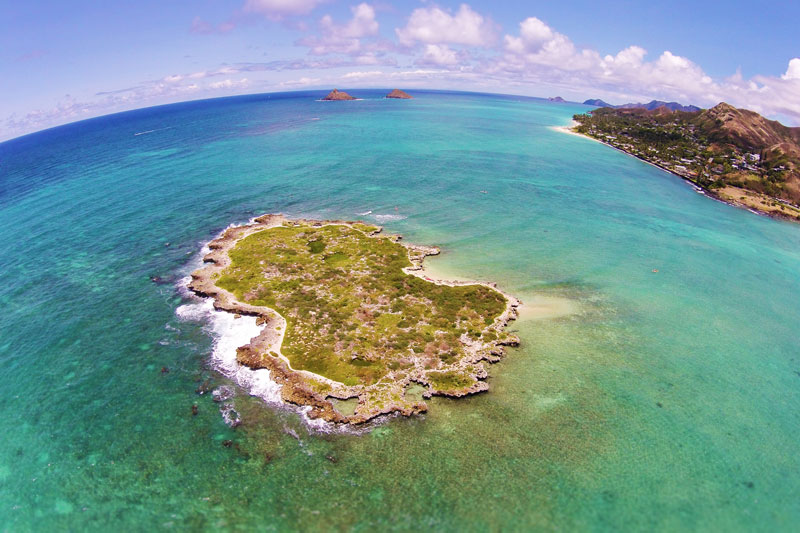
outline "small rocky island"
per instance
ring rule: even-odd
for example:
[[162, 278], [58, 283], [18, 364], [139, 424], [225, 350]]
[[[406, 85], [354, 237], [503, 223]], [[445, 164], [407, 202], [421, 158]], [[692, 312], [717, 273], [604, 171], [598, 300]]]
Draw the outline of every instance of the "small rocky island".
[[337, 101], [356, 100], [356, 98], [343, 91], [338, 91], [340, 90], [334, 88], [329, 94], [325, 96], [322, 100], [327, 101]]
[[403, 91], [398, 89], [394, 89], [388, 94], [387, 94], [385, 98], [400, 99], [413, 99], [413, 97], [407, 93]]
[[263, 331], [237, 350], [237, 361], [253, 369], [268, 368], [272, 378], [282, 386], [281, 395], [285, 401], [310, 408], [309, 417], [358, 425], [382, 414], [397, 412], [407, 416], [428, 410], [424, 399], [436, 395], [458, 397], [487, 390], [485, 362], [498, 362], [507, 347], [519, 345], [519, 339], [504, 330], [508, 323], [516, 318], [519, 301], [488, 283], [450, 282], [428, 278], [422, 268], [424, 257], [440, 253], [437, 248], [402, 244], [399, 236], [381, 234], [381, 228], [361, 222], [292, 220], [279, 215], [264, 215], [245, 226], [231, 227], [209, 244], [210, 253], [203, 259], [208, 265], [192, 273], [191, 289], [198, 295], [213, 298], [215, 308], [234, 314], [255, 316]]

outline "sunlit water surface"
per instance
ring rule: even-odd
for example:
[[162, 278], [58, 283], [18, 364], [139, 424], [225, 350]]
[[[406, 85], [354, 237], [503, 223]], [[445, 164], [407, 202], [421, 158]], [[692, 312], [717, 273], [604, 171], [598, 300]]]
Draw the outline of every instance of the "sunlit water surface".
[[[587, 108], [520, 98], [424, 92], [411, 101], [384, 100], [381, 92], [363, 91], [361, 102], [318, 102], [319, 93], [241, 97], [159, 107], [82, 122], [0, 144], [0, 236], [5, 244], [0, 291], [0, 375], [3, 401], [0, 422], [0, 531], [201, 529], [256, 530], [319, 529], [548, 530], [792, 530], [800, 523], [800, 299], [800, 226], [759, 217], [706, 198], [675, 177], [592, 141], [551, 130]], [[180, 279], [197, 266], [202, 246], [227, 226], [266, 212], [321, 218], [361, 218], [401, 233], [411, 242], [440, 245], [444, 253], [427, 264], [439, 275], [493, 281], [526, 302], [522, 320], [512, 324], [523, 344], [490, 369], [490, 392], [461, 400], [434, 399], [426, 416], [389, 420], [361, 434], [312, 432], [298, 413], [251, 396], [215, 369], [212, 353], [225, 329], [182, 291]], [[210, 388], [231, 385], [242, 426], [229, 428], [211, 397], [194, 392], [207, 380]]]

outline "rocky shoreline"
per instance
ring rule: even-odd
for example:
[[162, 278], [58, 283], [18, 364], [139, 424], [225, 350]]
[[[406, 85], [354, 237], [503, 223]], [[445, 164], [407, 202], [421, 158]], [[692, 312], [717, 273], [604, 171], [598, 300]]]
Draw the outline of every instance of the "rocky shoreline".
[[[424, 387], [423, 399], [436, 395], [458, 397], [488, 390], [487, 373], [482, 362], [497, 362], [505, 353], [507, 347], [520, 345], [516, 336], [506, 334], [498, 335], [498, 340], [488, 342], [461, 337], [468, 355], [457, 362], [459, 369], [473, 368], [471, 375], [475, 382], [469, 387], [442, 391], [431, 385], [421, 367], [400, 379], [384, 383], [379, 403], [364, 385], [349, 386], [307, 371], [295, 369], [280, 350], [287, 327], [286, 319], [271, 308], [252, 305], [238, 301], [233, 294], [217, 286], [214, 280], [231, 262], [228, 252], [242, 239], [256, 232], [287, 224], [305, 224], [318, 227], [326, 225], [346, 225], [351, 227], [362, 223], [350, 221], [323, 221], [288, 219], [280, 215], [267, 214], [256, 218], [250, 224], [228, 228], [208, 245], [210, 252], [202, 258], [206, 265], [192, 273], [188, 288], [199, 296], [213, 299], [215, 309], [238, 315], [256, 316], [257, 324], [264, 326], [261, 332], [247, 344], [237, 349], [237, 362], [253, 369], [267, 368], [273, 380], [281, 385], [281, 396], [284, 402], [310, 407], [308, 417], [337, 423], [362, 424], [378, 416], [393, 413], [409, 416], [427, 411], [427, 404], [423, 401], [409, 401], [405, 396], [405, 388], [415, 383]], [[506, 300], [506, 309], [487, 328], [499, 333], [518, 316], [517, 310], [521, 303], [518, 299], [501, 291], [492, 283], [473, 283], [431, 279], [423, 269], [424, 258], [441, 253], [438, 248], [401, 243], [401, 236], [390, 236], [406, 248], [411, 265], [403, 270], [406, 274], [419, 277], [430, 283], [453, 286], [466, 285], [483, 285], [502, 294]], [[352, 415], [344, 415], [335, 408], [332, 399], [346, 400], [358, 397], [358, 407]], [[381, 233], [382, 228], [376, 226], [368, 236], [374, 237]]]
[[[645, 159], [635, 154], [613, 145], [602, 140], [579, 132], [574, 129], [574, 124], [567, 126], [556, 126], [551, 129], [575, 135], [595, 141], [635, 158], [678, 177], [690, 184], [695, 190], [712, 199], [737, 208], [745, 209], [755, 214], [778, 220], [790, 221], [797, 223], [799, 219], [795, 216], [777, 211], [768, 211], [761, 209], [754, 205], [746, 203], [727, 197], [723, 197], [716, 191], [702, 186], [698, 184], [690, 177], [682, 174], [668, 167], [661, 165], [656, 162]], [[750, 195], [746, 191], [742, 190], [742, 194]]]

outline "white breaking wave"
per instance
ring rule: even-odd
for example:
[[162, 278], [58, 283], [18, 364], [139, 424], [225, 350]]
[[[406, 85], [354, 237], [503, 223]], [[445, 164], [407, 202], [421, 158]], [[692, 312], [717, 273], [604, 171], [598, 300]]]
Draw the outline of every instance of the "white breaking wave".
[[[194, 301], [180, 306], [176, 309], [176, 316], [182, 321], [203, 323], [213, 336], [214, 340], [211, 358], [214, 368], [234, 382], [253, 396], [260, 398], [268, 404], [290, 408], [299, 413], [306, 426], [311, 430], [324, 433], [336, 433], [363, 434], [396, 415], [381, 416], [358, 428], [343, 424], [332, 423], [321, 419], [313, 419], [308, 416], [312, 406], [296, 406], [283, 401], [280, 392], [282, 386], [272, 380], [268, 369], [254, 370], [238, 363], [236, 356], [237, 348], [246, 344], [254, 337], [261, 333], [264, 326], [257, 326], [255, 317], [245, 316], [235, 319], [233, 314], [214, 309], [212, 298], [200, 298], [187, 288], [192, 276], [186, 275], [177, 285], [177, 290], [183, 298]], [[192, 257], [186, 268], [189, 273], [203, 266], [203, 257], [211, 252], [207, 242], [202, 247], [199, 255]], [[375, 215], [376, 220], [382, 217], [392, 217], [383, 220], [399, 220], [407, 217], [400, 215]], [[245, 224], [230, 224], [226, 229], [239, 226]], [[254, 223], [256, 216], [247, 223]]]
[[211, 299], [205, 299], [200, 302], [182, 305], [177, 308], [176, 313], [180, 320], [206, 323], [214, 337], [214, 341], [211, 359], [214, 367], [253, 395], [258, 397], [271, 404], [282, 404], [279, 385], [270, 378], [269, 370], [265, 369], [254, 370], [238, 363], [236, 358], [237, 348], [246, 344], [262, 331], [263, 327], [256, 325], [256, 317], [244, 316], [237, 319], [231, 313], [215, 310]]
[[335, 424], [319, 419], [313, 419], [308, 416], [311, 406], [299, 407], [287, 404], [281, 399], [281, 385], [272, 380], [268, 369], [260, 369], [254, 370], [237, 362], [237, 348], [249, 343], [252, 338], [260, 334], [264, 326], [256, 326], [256, 318], [251, 316], [242, 316], [238, 319], [231, 313], [214, 309], [212, 299], [208, 298], [199, 299], [190, 292], [187, 287], [191, 277], [186, 276], [179, 285], [179, 291], [185, 296], [196, 299], [196, 302], [182, 305], [175, 310], [179, 320], [203, 323], [214, 338], [211, 360], [213, 367], [250, 394], [261, 399], [266, 403], [275, 406], [289, 407], [299, 412], [305, 424], [311, 429], [321, 432], [350, 431], [345, 427], [339, 427]]
[[394, 221], [403, 220], [409, 217], [397, 214], [396, 214], [381, 214], [377, 215], [373, 215], [375, 219], [380, 222], [389, 221]]

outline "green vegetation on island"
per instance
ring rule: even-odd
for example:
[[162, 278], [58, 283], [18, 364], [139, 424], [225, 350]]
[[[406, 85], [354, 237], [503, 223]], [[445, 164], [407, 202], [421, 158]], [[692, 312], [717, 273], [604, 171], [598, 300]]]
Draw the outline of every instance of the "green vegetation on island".
[[683, 177], [719, 199], [767, 214], [800, 221], [800, 128], [788, 128], [777, 122], [765, 119], [756, 113], [722, 103], [711, 109], [693, 112], [674, 111], [664, 107], [654, 109], [632, 108], [621, 109], [603, 108], [573, 117], [578, 123], [574, 131], [594, 138]]
[[[334, 421], [362, 422], [380, 414], [395, 411], [410, 414], [427, 409], [415, 394], [406, 395], [406, 390], [415, 383], [426, 387], [424, 397], [436, 394], [457, 396], [486, 390], [484, 361], [497, 361], [505, 347], [519, 342], [502, 328], [516, 316], [517, 301], [487, 284], [456, 284], [427, 280], [420, 274], [423, 257], [437, 253], [438, 249], [403, 245], [396, 236], [384, 236], [377, 227], [357, 222], [292, 221], [269, 215], [248, 226], [232, 228], [211, 244], [212, 252], [206, 259], [213, 265], [195, 272], [192, 287], [198, 293], [215, 297], [217, 307], [236, 313], [256, 315], [266, 324], [265, 332], [239, 351], [239, 362], [254, 368], [268, 368], [281, 375], [285, 400], [313, 406], [315, 415]], [[331, 399], [359, 398], [354, 414], [346, 415], [336, 411]]]

